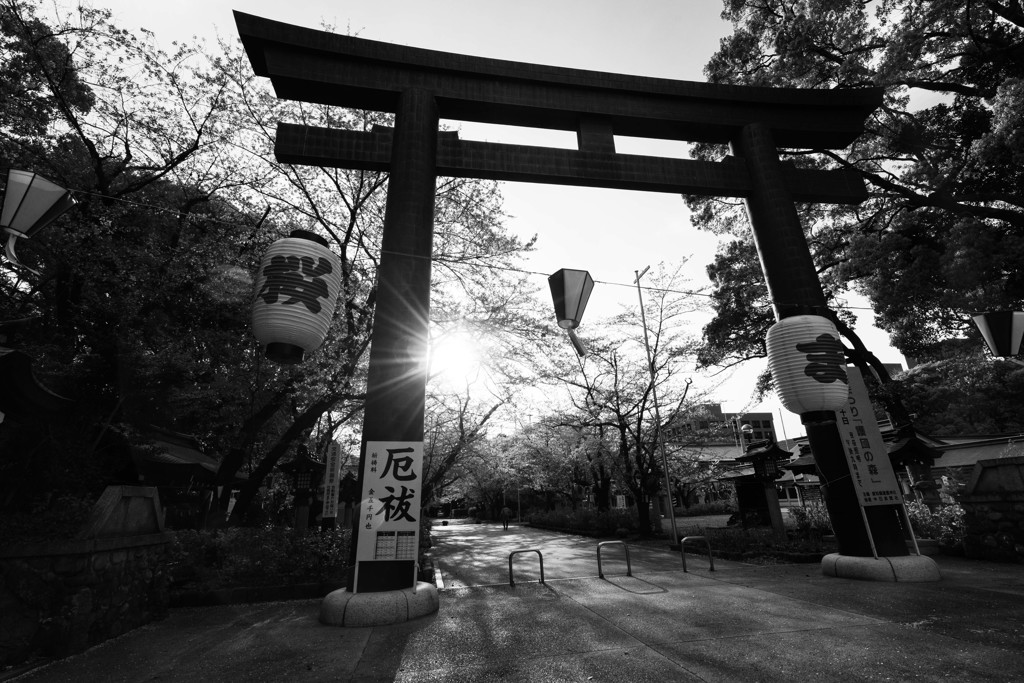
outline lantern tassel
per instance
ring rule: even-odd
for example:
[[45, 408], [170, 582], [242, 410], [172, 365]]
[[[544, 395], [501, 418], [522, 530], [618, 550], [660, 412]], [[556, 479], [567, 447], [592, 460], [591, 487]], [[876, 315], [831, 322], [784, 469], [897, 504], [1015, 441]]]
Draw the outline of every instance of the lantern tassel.
[[586, 352], [585, 348], [581, 341], [575, 333], [573, 329], [567, 329], [567, 333], [572, 344], [578, 355], [581, 357], [585, 356]]
[[19, 236], [19, 235], [11, 233], [5, 246], [5, 254], [8, 260], [15, 265], [24, 268], [39, 276], [40, 272], [27, 266], [26, 266], [19, 261], [15, 252], [15, 243]]

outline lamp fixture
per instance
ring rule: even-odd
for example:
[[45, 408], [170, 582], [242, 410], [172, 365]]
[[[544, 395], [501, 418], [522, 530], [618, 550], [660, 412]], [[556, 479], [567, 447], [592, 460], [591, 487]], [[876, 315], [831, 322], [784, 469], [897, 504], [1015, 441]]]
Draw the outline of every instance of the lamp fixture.
[[1019, 311], [1001, 310], [975, 314], [971, 317], [981, 333], [993, 355], [997, 357], [1012, 358], [1019, 354], [1022, 341], [1024, 337], [1024, 312]]
[[15, 254], [14, 246], [18, 238], [28, 239], [54, 221], [76, 203], [70, 191], [35, 173], [16, 169], [3, 169], [0, 173], [0, 228], [7, 236], [5, 250], [7, 258], [16, 265], [22, 265]]
[[566, 329], [571, 342], [579, 356], [585, 356], [585, 349], [574, 331], [579, 325], [595, 283], [587, 270], [562, 269], [548, 277], [556, 315], [559, 327]]

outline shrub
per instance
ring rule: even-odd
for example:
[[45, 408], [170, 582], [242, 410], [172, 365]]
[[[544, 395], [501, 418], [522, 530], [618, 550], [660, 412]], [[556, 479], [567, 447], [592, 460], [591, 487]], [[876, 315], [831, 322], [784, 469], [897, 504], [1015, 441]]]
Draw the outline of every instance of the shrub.
[[601, 536], [618, 536], [620, 528], [629, 531], [636, 530], [638, 526], [635, 513], [619, 509], [601, 512], [591, 508], [578, 511], [570, 517], [570, 528], [591, 532]]
[[626, 510], [616, 509], [603, 512], [590, 508], [573, 511], [560, 508], [553, 511], [541, 512], [535, 512], [528, 517], [530, 523], [537, 526], [564, 529], [603, 536], [614, 536], [621, 535], [620, 530], [625, 529], [627, 533], [634, 532], [639, 528], [635, 511], [631, 509]]
[[528, 517], [529, 522], [538, 526], [561, 528], [569, 528], [569, 514], [563, 509], [560, 508], [555, 510], [531, 513]]
[[734, 501], [722, 500], [703, 503], [695, 504], [681, 510], [681, 515], [686, 516], [702, 516], [728, 514], [732, 514], [736, 512]]
[[685, 517], [676, 519], [676, 526], [679, 538], [684, 538], [687, 536], [697, 536], [706, 535], [707, 527], [698, 524], [688, 523]]
[[745, 529], [733, 527], [725, 528], [711, 529], [707, 531], [713, 551], [736, 555], [745, 553], [760, 552], [774, 545], [774, 533], [771, 529], [759, 528]]
[[347, 529], [311, 530], [305, 533], [282, 527], [234, 528], [218, 530], [182, 530], [174, 532], [170, 547], [169, 560], [173, 579], [179, 583], [188, 582], [206, 590], [234, 586], [255, 586], [288, 583], [307, 583], [343, 579], [348, 565], [351, 531]]
[[923, 503], [915, 501], [906, 505], [907, 513], [916, 536], [920, 538], [929, 538], [938, 540], [942, 546], [955, 547], [961, 545], [965, 528], [963, 508], [957, 504], [942, 506], [934, 512]]
[[797, 531], [804, 536], [827, 534], [833, 533], [827, 509], [823, 504], [813, 503], [805, 506], [789, 508], [789, 514], [795, 521]]
[[0, 539], [4, 544], [11, 543], [74, 538], [89, 519], [97, 496], [62, 494], [47, 500], [41, 500], [28, 511], [4, 511], [0, 516]]
[[831, 546], [824, 543], [820, 534], [801, 538], [777, 540], [772, 529], [764, 528], [744, 528], [731, 527], [706, 529], [706, 534], [710, 541], [714, 554], [729, 559], [736, 559], [757, 564], [772, 564], [780, 562], [805, 561], [813, 558], [815, 562], [824, 554], [833, 550]]

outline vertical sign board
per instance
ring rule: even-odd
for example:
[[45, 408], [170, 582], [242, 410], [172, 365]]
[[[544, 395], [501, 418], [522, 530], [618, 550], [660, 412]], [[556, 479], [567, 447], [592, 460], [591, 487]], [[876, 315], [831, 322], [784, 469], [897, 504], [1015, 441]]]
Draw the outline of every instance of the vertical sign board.
[[418, 554], [421, 499], [421, 483], [423, 456], [423, 442], [366, 442], [363, 486], [358, 527], [359, 532], [354, 583], [358, 593], [361, 575], [374, 572], [374, 562], [409, 561], [411, 567], [409, 587], [413, 587], [416, 581], [415, 564]]
[[341, 445], [333, 440], [328, 446], [326, 461], [322, 518], [337, 518], [340, 478], [341, 456]]
[[847, 366], [850, 394], [848, 406], [837, 413], [837, 420], [852, 478], [862, 507], [881, 505], [898, 505], [904, 502], [885, 444], [878, 426], [863, 378], [859, 369], [852, 366]]

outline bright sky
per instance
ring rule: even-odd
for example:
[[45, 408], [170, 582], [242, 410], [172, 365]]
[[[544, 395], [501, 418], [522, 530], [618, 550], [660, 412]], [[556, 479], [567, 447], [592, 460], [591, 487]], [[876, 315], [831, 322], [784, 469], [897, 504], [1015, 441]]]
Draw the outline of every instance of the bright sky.
[[[216, 37], [237, 39], [232, 10], [313, 28], [331, 24], [336, 31], [368, 39], [451, 52], [532, 63], [703, 82], [703, 67], [731, 26], [720, 18], [722, 0], [400, 0], [303, 0], [286, 4], [277, 0], [176, 0], [169, 2], [130, 0], [91, 0], [95, 6], [112, 9], [116, 23], [125, 29], [144, 27], [154, 32], [159, 45], [169, 50], [172, 42], [199, 36], [214, 46]], [[525, 267], [548, 275], [563, 267], [589, 270], [597, 283], [579, 332], [585, 338], [587, 323], [618, 311], [621, 305], [636, 305], [636, 288], [604, 283], [632, 284], [635, 271], [690, 257], [693, 289], [707, 284], [704, 268], [712, 259], [716, 239], [691, 227], [683, 199], [676, 195], [505, 182], [503, 190], [510, 229], [523, 236], [539, 235], [537, 251]], [[717, 397], [727, 412], [771, 411], [782, 420], [789, 439], [803, 432], [798, 419], [775, 403], [749, 405], [749, 384], [763, 366], [753, 364], [742, 371], [707, 380], [694, 375], [694, 388], [719, 385]], [[461, 131], [463, 138], [575, 148], [575, 134], [489, 128], [463, 123]], [[903, 362], [902, 357], [889, 347], [887, 336], [870, 326], [871, 311], [864, 311], [858, 332], [883, 362]], [[683, 157], [686, 144], [616, 139], [617, 151]], [[540, 275], [538, 285], [547, 287]]]

